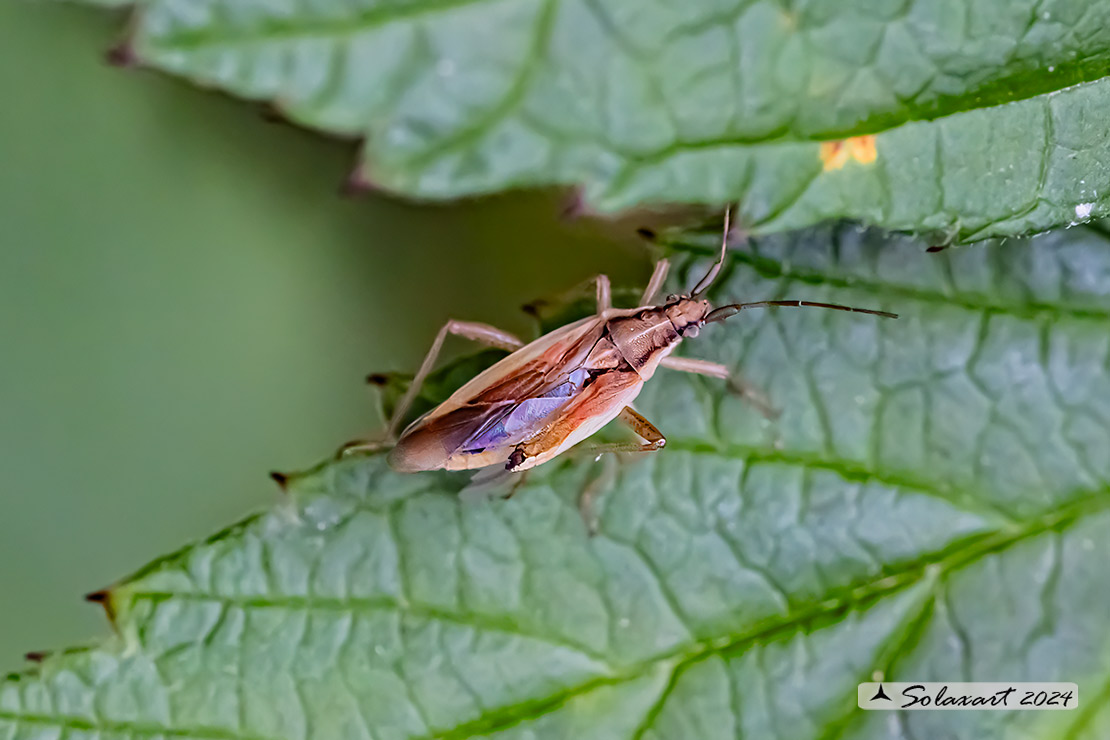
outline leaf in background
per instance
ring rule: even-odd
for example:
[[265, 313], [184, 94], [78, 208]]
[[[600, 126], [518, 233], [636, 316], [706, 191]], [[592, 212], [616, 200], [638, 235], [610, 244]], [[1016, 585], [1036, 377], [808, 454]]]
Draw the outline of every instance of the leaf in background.
[[584, 202], [603, 211], [650, 203], [740, 203], [740, 216], [756, 232], [785, 230], [837, 216], [964, 240], [1037, 231], [1110, 213], [1110, 78], [1110, 0], [987, 0], [955, 3], [828, 0], [803, 4], [698, 0], [670, 5], [611, 0], [323, 0], [142, 0], [130, 25], [125, 58], [251, 99], [268, 100], [294, 120], [310, 127], [365, 139], [357, 179], [410, 196], [445, 199], [521, 186], [582, 185]]
[[[845, 226], [758, 241], [734, 253], [716, 300], [798, 297], [897, 310], [900, 321], [791, 309], [742, 314], [683, 346], [694, 355], [726, 362], [767, 392], [784, 413], [772, 424], [710, 379], [661, 371], [642, 396], [641, 409], [671, 438], [664, 452], [625, 462], [599, 500], [600, 534], [588, 538], [574, 502], [601, 470], [586, 456], [568, 455], [537, 470], [510, 500], [461, 503], [466, 474], [395, 475], [377, 458], [326, 465], [291, 479], [287, 503], [151, 565], [105, 594], [118, 635], [99, 647], [50, 657], [33, 671], [0, 682], [0, 739], [161, 737], [320, 740], [340, 738], [790, 738], [1103, 738], [1110, 732], [1110, 626], [1110, 458], [1110, 249], [1102, 232], [1084, 227], [1016, 244], [927, 256], [920, 243]], [[928, 712], [899, 716], [855, 710], [855, 685], [878, 671], [889, 680], [1062, 680], [1081, 684], [1081, 709], [1058, 713]], [[700, 273], [705, 260], [693, 259], [685, 272]]]

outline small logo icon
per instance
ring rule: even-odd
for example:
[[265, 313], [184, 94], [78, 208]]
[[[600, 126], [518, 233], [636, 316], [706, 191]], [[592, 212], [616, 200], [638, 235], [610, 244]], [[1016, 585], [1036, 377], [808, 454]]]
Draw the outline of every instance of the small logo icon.
[[871, 697], [871, 701], [882, 699], [888, 701], [892, 701], [892, 699], [885, 693], [882, 682], [881, 684], [880, 682], [878, 690], [875, 695]]

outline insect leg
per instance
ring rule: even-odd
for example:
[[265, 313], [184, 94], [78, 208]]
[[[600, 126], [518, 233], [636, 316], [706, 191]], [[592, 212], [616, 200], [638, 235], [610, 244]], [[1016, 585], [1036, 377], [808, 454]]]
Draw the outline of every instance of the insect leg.
[[774, 419], [781, 415], [780, 411], [774, 408], [769, 399], [754, 386], [741, 377], [733, 373], [724, 365], [708, 361], [691, 358], [668, 356], [661, 361], [660, 365], [669, 369], [712, 377], [726, 380], [730, 389], [749, 402], [764, 416], [769, 419]]
[[612, 307], [610, 279], [605, 274], [599, 274], [552, 298], [539, 299], [523, 306], [523, 310], [534, 317], [538, 318], [542, 317], [545, 308], [552, 306], [558, 308], [574, 303], [585, 295], [588, 295], [587, 291], [593, 286], [596, 296], [597, 314], [601, 314]]
[[512, 351], [520, 348], [525, 344], [516, 336], [492, 326], [483, 323], [449, 320], [440, 330], [406, 393], [398, 403], [387, 428], [387, 439], [396, 440], [398, 428], [426, 378], [434, 367], [447, 335], [452, 334], [491, 346]]
[[659, 260], [655, 265], [653, 273], [641, 297], [639, 305], [642, 306], [654, 305], [656, 297], [660, 290], [667, 276], [669, 269], [669, 260], [664, 258]]
[[598, 274], [594, 279], [596, 283], [596, 300], [597, 314], [600, 315], [612, 308], [611, 291], [610, 281], [607, 275], [602, 274]]
[[396, 442], [398, 428], [419, 391], [422, 384], [434, 366], [447, 334], [454, 334], [490, 346], [512, 351], [524, 346], [524, 342], [511, 333], [483, 323], [449, 320], [439, 331], [420, 368], [414, 377], [408, 389], [396, 406], [388, 424], [384, 438], [373, 440], [358, 440], [346, 443], [337, 452], [338, 458], [358, 452], [375, 452], [389, 447]]
[[[639, 443], [613, 443], [597, 445], [587, 448], [586, 452], [600, 457], [606, 453], [627, 452], [649, 452], [662, 449], [667, 441], [664, 435], [649, 421], [630, 407], [625, 407], [617, 418], [631, 428], [645, 442]], [[612, 463], [607, 462], [601, 475], [583, 489], [579, 497], [579, 511], [590, 535], [597, 533], [597, 518], [593, 505], [595, 499], [602, 489], [607, 488], [615, 476], [615, 470]]]
[[490, 346], [511, 351], [524, 347], [524, 342], [511, 333], [483, 323], [449, 320], [439, 331], [420, 368], [414, 377], [408, 389], [396, 406], [388, 424], [384, 439], [352, 441], [342, 446], [336, 454], [340, 457], [353, 453], [377, 451], [390, 446], [396, 441], [398, 428], [419, 391], [424, 381], [433, 368], [447, 334], [454, 334]]
[[602, 467], [601, 473], [584, 487], [580, 492], [578, 504], [580, 514], [585, 524], [587, 532], [591, 537], [597, 533], [599, 523], [596, 511], [594, 507], [594, 502], [599, 495], [611, 487], [617, 475], [618, 462], [616, 458], [605, 455], [601, 461]]
[[654, 425], [641, 415], [630, 407], [625, 407], [617, 418], [617, 420], [627, 425], [644, 441], [639, 443], [635, 442], [619, 443], [604, 443], [586, 448], [586, 452], [597, 455], [614, 452], [649, 452], [661, 449], [665, 446], [666, 438]]
[[511, 498], [525, 481], [530, 471], [514, 473], [501, 466], [491, 466], [478, 470], [467, 485], [459, 492], [460, 499], [465, 502], [485, 501], [495, 497], [506, 499]]
[[731, 371], [725, 365], [709, 361], [683, 357], [668, 356], [661, 360], [660, 365], [670, 369], [728, 380], [731, 375]]

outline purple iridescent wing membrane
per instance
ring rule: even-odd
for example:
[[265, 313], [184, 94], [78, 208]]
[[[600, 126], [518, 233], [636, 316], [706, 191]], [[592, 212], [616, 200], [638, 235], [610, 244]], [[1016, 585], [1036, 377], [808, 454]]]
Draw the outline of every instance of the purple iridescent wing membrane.
[[586, 369], [578, 368], [570, 373], [563, 382], [539, 396], [522, 400], [515, 404], [506, 406], [484, 424], [481, 429], [460, 446], [460, 452], [479, 453], [490, 447], [512, 445], [524, 440], [532, 432], [541, 428], [543, 420], [562, 408], [581, 391], [588, 376]]

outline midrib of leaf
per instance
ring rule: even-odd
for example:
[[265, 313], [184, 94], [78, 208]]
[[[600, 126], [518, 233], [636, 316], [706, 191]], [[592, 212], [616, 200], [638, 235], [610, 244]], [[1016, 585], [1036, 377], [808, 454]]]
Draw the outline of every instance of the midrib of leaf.
[[[811, 624], [833, 619], [926, 581], [936, 586], [943, 583], [946, 576], [987, 556], [1001, 552], [1048, 531], [1064, 531], [1075, 521], [1110, 509], [1110, 489], [1089, 493], [1064, 505], [1022, 521], [1004, 524], [992, 531], [966, 537], [934, 559], [937, 553], [923, 553], [919, 560], [888, 571], [883, 576], [843, 589], [844, 593], [799, 607], [787, 615], [765, 619], [738, 633], [699, 640], [618, 669], [610, 667], [614, 675], [584, 682], [542, 699], [503, 706], [471, 721], [413, 740], [457, 740], [501, 730], [558, 709], [572, 699], [604, 686], [620, 684], [646, 676], [669, 663], [669, 686], [673, 686], [681, 672], [712, 655], [727, 656], [744, 652], [752, 646], [798, 632]], [[201, 601], [239, 607], [273, 607], [293, 610], [345, 612], [396, 610], [400, 615], [438, 619], [479, 629], [488, 629], [538, 639], [589, 654], [576, 645], [552, 640], [550, 636], [537, 635], [496, 617], [453, 614], [441, 608], [384, 599], [319, 599], [296, 597], [237, 598], [214, 593], [130, 590], [125, 583], [118, 592], [120, 620], [125, 624], [131, 606], [138, 602], [177, 599]], [[122, 726], [118, 723], [90, 723], [88, 729], [110, 730], [126, 728], [147, 735], [165, 734], [210, 737], [216, 740], [277, 740], [237, 734], [209, 728], [173, 728], [148, 725]], [[64, 726], [70, 721], [40, 716], [36, 721]], [[22, 715], [0, 711], [0, 718], [20, 722]], [[356, 508], [380, 514], [383, 508], [358, 504]], [[898, 641], [910, 641], [914, 633], [895, 632]], [[921, 629], [924, 620], [915, 619], [915, 629]], [[176, 557], [171, 556], [161, 563], [169, 566]], [[610, 661], [598, 655], [599, 662], [608, 665]]]
[[[933, 597], [924, 600], [918, 613], [904, 625], [902, 631], [893, 633], [892, 638], [885, 647], [884, 654], [875, 667], [884, 677], [895, 675], [894, 668], [901, 654], [917, 640], [927, 627], [935, 608], [936, 599], [935, 591], [941, 587], [940, 579], [934, 578], [930, 589], [934, 591]], [[829, 724], [827, 730], [819, 736], [818, 740], [838, 740], [850, 726], [852, 720], [860, 711], [857, 703], [851, 702], [851, 695], [844, 697], [847, 708], [839, 719]], [[858, 676], [858, 684], [873, 680], [874, 671], [869, 670]], [[931, 575], [932, 571], [927, 571], [926, 576]]]
[[634, 166], [655, 164], [680, 152], [736, 146], [753, 147], [797, 143], [833, 141], [853, 137], [886, 132], [911, 123], [934, 121], [967, 112], [1017, 103], [1104, 79], [1110, 71], [1110, 56], [1058, 64], [1050, 84], [1045, 84], [1043, 75], [1035, 74], [1041, 70], [1024, 71], [995, 80], [981, 88], [970, 90], [961, 95], [939, 97], [929, 106], [912, 106], [902, 111], [873, 114], [851, 127], [810, 132], [801, 132], [788, 125], [770, 137], [731, 136], [681, 141], [650, 153], [620, 152], [631, 159]]

